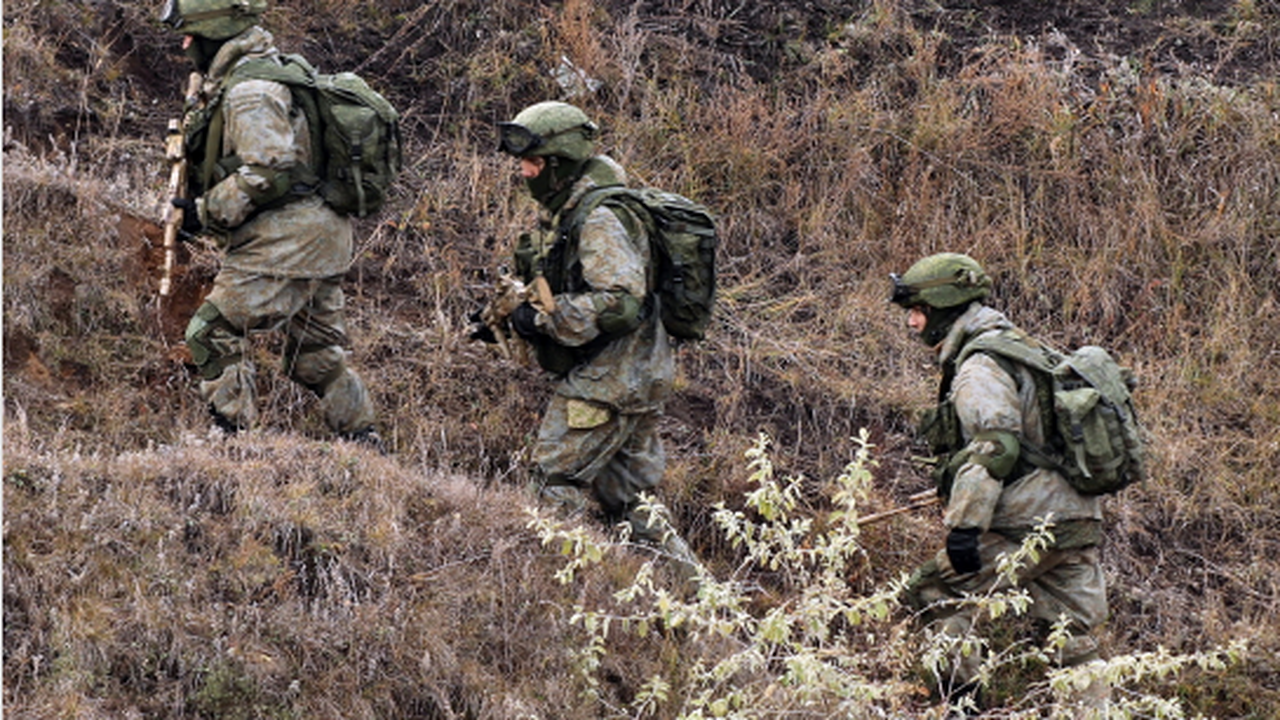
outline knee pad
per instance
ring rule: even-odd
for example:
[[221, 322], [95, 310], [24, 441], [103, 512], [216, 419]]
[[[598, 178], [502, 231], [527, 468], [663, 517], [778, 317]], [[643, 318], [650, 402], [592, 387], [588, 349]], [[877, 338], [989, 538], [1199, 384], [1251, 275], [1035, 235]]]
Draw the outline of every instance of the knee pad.
[[185, 333], [185, 340], [194, 362], [204, 379], [213, 380], [220, 376], [225, 368], [241, 360], [242, 354], [238, 352], [225, 354], [219, 351], [216, 336], [220, 334], [238, 339], [240, 334], [232, 324], [224, 318], [216, 306], [206, 301], [199, 307], [187, 326]]

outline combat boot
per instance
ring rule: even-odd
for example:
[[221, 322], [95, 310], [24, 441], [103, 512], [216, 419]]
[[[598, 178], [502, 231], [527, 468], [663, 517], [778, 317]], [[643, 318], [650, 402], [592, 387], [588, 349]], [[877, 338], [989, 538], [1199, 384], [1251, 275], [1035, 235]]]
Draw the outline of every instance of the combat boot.
[[563, 520], [570, 520], [580, 516], [587, 511], [587, 498], [581, 489], [573, 485], [551, 484], [542, 483], [537, 486], [536, 493], [539, 500], [554, 509], [555, 513]]
[[379, 434], [373, 426], [369, 426], [359, 430], [351, 432], [338, 433], [341, 439], [360, 444], [376, 451], [383, 456], [388, 455], [389, 451]]
[[[1064, 704], [1071, 709], [1072, 717], [1078, 720], [1099, 720], [1108, 716], [1108, 711], [1111, 705], [1111, 684], [1101, 675], [1094, 677], [1088, 685], [1082, 688], [1072, 687], [1066, 694]], [[1063, 662], [1064, 667], [1074, 667], [1094, 663], [1103, 663], [1098, 653], [1095, 649]]]
[[238, 423], [219, 412], [213, 405], [209, 405], [208, 409], [215, 428], [227, 436], [235, 435], [244, 428]]
[[944, 719], [949, 720], [961, 720], [980, 717], [984, 708], [981, 687], [975, 682], [969, 682], [952, 688], [946, 695], [947, 710]]
[[663, 513], [649, 509], [636, 508], [629, 511], [626, 518], [631, 527], [633, 537], [656, 550], [667, 561], [671, 569], [690, 592], [696, 593], [700, 584], [700, 579], [706, 572], [705, 568], [686, 542], [668, 521]]

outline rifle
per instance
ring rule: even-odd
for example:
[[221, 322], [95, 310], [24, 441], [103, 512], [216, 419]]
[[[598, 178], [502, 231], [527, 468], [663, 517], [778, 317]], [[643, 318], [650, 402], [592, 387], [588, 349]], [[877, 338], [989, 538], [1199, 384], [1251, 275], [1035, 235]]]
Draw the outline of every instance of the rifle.
[[[184, 222], [184, 211], [171, 203], [172, 198], [186, 198], [188, 186], [188, 163], [185, 151], [185, 140], [182, 120], [172, 118], [167, 125], [165, 144], [165, 155], [170, 164], [170, 171], [165, 208], [162, 221], [163, 231], [164, 264], [159, 289], [159, 295], [166, 298], [171, 293], [173, 271], [176, 264], [178, 235]], [[194, 105], [197, 99], [201, 83], [201, 74], [192, 72], [189, 77], [187, 90], [184, 99], [184, 113]]]
[[886, 519], [917, 510], [940, 504], [942, 499], [937, 495], [936, 489], [930, 489], [911, 495], [907, 500], [907, 504], [896, 508], [860, 517], [856, 521], [859, 526], [863, 526], [876, 523]]
[[531, 284], [527, 285], [510, 273], [506, 267], [499, 269], [498, 278], [493, 296], [478, 314], [480, 321], [490, 329], [496, 341], [500, 353], [504, 359], [514, 359], [510, 342], [516, 342], [515, 359], [519, 362], [526, 361], [526, 345], [517, 338], [513, 337], [509, 328], [509, 317], [519, 305], [528, 302], [543, 312], [552, 313], [556, 308], [556, 301], [546, 278], [541, 275], [536, 276]]
[[[479, 313], [479, 318], [491, 331], [497, 343], [499, 351], [504, 359], [512, 359], [512, 352], [509, 341], [517, 339], [512, 337], [508, 320], [512, 312], [530, 297], [530, 288], [503, 267], [499, 272], [493, 296]], [[523, 346], [518, 346], [519, 359], [523, 360]]]

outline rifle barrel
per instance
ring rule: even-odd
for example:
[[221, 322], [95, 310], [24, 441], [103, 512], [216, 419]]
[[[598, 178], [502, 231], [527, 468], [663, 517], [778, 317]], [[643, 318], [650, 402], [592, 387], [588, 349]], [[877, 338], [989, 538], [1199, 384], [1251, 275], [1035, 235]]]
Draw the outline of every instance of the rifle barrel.
[[932, 497], [928, 496], [905, 505], [888, 510], [863, 516], [857, 519], [857, 524], [861, 526], [877, 523], [886, 519], [928, 507], [940, 504], [942, 500], [931, 489]]

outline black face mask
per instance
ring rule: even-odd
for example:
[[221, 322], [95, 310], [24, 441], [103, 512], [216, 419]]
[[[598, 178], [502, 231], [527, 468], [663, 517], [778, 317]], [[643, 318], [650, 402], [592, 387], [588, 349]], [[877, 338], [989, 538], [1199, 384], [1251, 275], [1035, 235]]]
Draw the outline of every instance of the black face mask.
[[226, 40], [213, 40], [198, 36], [191, 36], [193, 41], [185, 48], [184, 53], [193, 63], [198, 71], [202, 73], [207, 73], [215, 56]]
[[943, 341], [955, 322], [968, 308], [968, 304], [963, 304], [947, 308], [929, 308], [925, 326], [920, 335], [921, 340], [929, 347], [934, 347]]
[[585, 162], [578, 162], [558, 156], [544, 156], [546, 161], [542, 171], [535, 177], [526, 179], [526, 184], [535, 200], [552, 212], [557, 211], [567, 200], [572, 185], [581, 175]]

